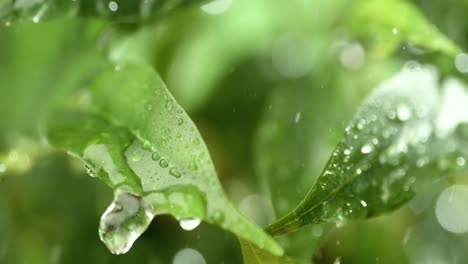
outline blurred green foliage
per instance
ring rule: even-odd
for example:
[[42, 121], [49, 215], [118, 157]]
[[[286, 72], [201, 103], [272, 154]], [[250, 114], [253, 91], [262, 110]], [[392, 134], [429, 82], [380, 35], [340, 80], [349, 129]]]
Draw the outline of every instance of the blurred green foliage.
[[[468, 28], [464, 20], [468, 5], [465, 0], [320, 0], [316, 1], [226, 0], [207, 1], [171, 0], [112, 1], [0, 0], [0, 263], [243, 263], [297, 263], [336, 263], [465, 263], [468, 238], [462, 224], [454, 225], [452, 219], [466, 219], [467, 202], [454, 205], [444, 200], [443, 192], [468, 184], [465, 172], [441, 170], [451, 165], [465, 168], [467, 125], [459, 125], [454, 133], [461, 149], [434, 157], [432, 170], [414, 169], [410, 174], [426, 179], [416, 187], [416, 196], [403, 207], [379, 205], [375, 211], [390, 211], [368, 220], [338, 221], [328, 215], [322, 216], [330, 221], [275, 238], [288, 256], [280, 257], [271, 254], [273, 244], [262, 249], [251, 243], [264, 233], [259, 230], [294, 210], [313, 186], [353, 117], [357, 123], [362, 115], [355, 116], [368, 95], [385, 80], [391, 80], [402, 67], [418, 67], [415, 61], [433, 66], [441, 76], [433, 85], [444, 87], [438, 83], [457, 76], [463, 89], [467, 71]], [[188, 115], [183, 122], [194, 123], [202, 136], [211, 157], [206, 164], [210, 177], [217, 175], [228, 198], [236, 208], [257, 224], [256, 234], [210, 220], [192, 231], [184, 231], [173, 217], [159, 214], [126, 255], [114, 257], [99, 240], [98, 231], [100, 216], [112, 199], [112, 191], [93, 178], [87, 176], [82, 162], [71, 158], [49, 145], [56, 145], [81, 156], [84, 147], [103, 141], [113, 147], [126, 176], [133, 173], [121, 153], [135, 139], [159, 137], [172, 115], [139, 113], [131, 102], [149, 102], [155, 109], [165, 104], [164, 98], [145, 96], [141, 85], [145, 70], [135, 73], [117, 72], [114, 81], [95, 82], [110, 63], [119, 68], [130, 64], [145, 69], [151, 67], [176, 100]], [[466, 108], [468, 97], [465, 89], [452, 104], [461, 107], [441, 116], [450, 121], [452, 116], [468, 123]], [[175, 144], [168, 152], [176, 163], [183, 164], [195, 148]], [[73, 131], [56, 141], [43, 132], [63, 121]], [[101, 115], [106, 121], [90, 124], [78, 118], [82, 112]], [[375, 162], [376, 168], [366, 179], [389, 176], [391, 170]], [[398, 167], [417, 164], [420, 153], [410, 151]], [[427, 93], [419, 82], [407, 82], [405, 92], [415, 85], [416, 97]], [[440, 87], [436, 112], [445, 108], [444, 95]], [[447, 143], [427, 146], [436, 152], [451, 143]], [[154, 118], [162, 124], [145, 125], [146, 118]], [[440, 214], [445, 202], [453, 214]], [[99, 138], [102, 129], [116, 138]], [[230, 202], [213, 198], [217, 203], [230, 208]], [[366, 195], [369, 206], [378, 195]], [[56, 115], [71, 110], [79, 115]], [[178, 216], [173, 207], [163, 212]], [[101, 86], [101, 95], [89, 92]], [[359, 154], [352, 163], [364, 162]], [[174, 133], [186, 133], [173, 125]], [[373, 132], [360, 137], [371, 140]], [[451, 196], [464, 198], [463, 191]], [[395, 189], [399, 195], [409, 190]], [[238, 240], [236, 235], [252, 241]], [[139, 184], [130, 182], [131, 189]], [[75, 151], [73, 142], [81, 148]]]

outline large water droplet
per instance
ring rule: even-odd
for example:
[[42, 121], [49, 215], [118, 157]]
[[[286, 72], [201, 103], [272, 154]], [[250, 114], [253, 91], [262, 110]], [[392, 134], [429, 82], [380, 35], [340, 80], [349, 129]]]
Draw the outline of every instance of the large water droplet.
[[113, 254], [124, 254], [129, 251], [131, 247], [136, 240], [147, 228], [154, 217], [153, 210], [151, 206], [145, 204], [142, 199], [129, 193], [121, 191], [117, 191], [113, 202], [107, 209], [101, 218], [99, 229], [100, 238]]
[[188, 218], [186, 219], [181, 219], [179, 222], [180, 225], [183, 230], [189, 231], [193, 230], [199, 226], [201, 222], [201, 220], [196, 218]]

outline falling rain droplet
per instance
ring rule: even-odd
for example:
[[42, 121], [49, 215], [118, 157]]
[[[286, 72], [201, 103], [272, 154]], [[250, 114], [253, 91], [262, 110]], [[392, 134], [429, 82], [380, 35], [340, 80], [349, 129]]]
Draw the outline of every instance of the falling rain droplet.
[[152, 207], [145, 205], [142, 199], [126, 192], [121, 191], [117, 191], [113, 202], [107, 209], [101, 218], [99, 229], [100, 238], [113, 254], [124, 254], [129, 251], [135, 241], [147, 228], [154, 217], [153, 211]]
[[297, 112], [295, 116], [295, 120], [294, 121], [296, 124], [300, 122], [302, 113], [301, 112]]
[[200, 225], [201, 221], [200, 219], [194, 218], [187, 218], [185, 219], [181, 219], [179, 222], [181, 228], [187, 231], [191, 231], [198, 227]]

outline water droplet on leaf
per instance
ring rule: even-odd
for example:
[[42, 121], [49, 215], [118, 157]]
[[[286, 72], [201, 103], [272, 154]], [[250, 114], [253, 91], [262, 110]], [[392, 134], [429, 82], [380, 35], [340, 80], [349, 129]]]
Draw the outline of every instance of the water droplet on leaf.
[[164, 168], [168, 167], [169, 166], [169, 162], [165, 159], [161, 159], [159, 163], [160, 166]]
[[113, 254], [124, 254], [129, 251], [129, 250], [135, 241], [147, 228], [154, 217], [152, 207], [145, 205], [143, 200], [141, 198], [125, 192], [117, 191], [113, 202], [107, 209], [101, 218], [99, 229], [100, 238]]
[[189, 231], [193, 230], [199, 226], [201, 222], [201, 220], [196, 218], [188, 218], [186, 219], [181, 219], [179, 222], [180, 225], [183, 230]]

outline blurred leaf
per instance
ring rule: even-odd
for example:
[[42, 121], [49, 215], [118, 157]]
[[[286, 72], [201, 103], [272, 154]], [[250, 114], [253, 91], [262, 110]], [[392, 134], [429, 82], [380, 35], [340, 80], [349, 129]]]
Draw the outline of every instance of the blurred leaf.
[[[242, 215], [230, 204], [219, 183], [207, 149], [196, 127], [184, 111], [172, 97], [163, 83], [151, 68], [130, 65], [120, 66], [101, 72], [91, 86], [91, 99], [97, 111], [115, 125], [107, 124], [94, 118], [63, 118], [59, 120], [85, 120], [82, 124], [72, 121], [54, 124], [58, 119], [52, 120], [52, 130], [49, 134], [51, 142], [72, 151], [86, 161], [91, 170], [115, 190], [116, 196], [113, 204], [103, 217], [101, 224], [101, 237], [114, 252], [123, 253], [133, 241], [119, 242], [124, 237], [130, 237], [129, 232], [143, 232], [155, 214], [171, 214], [181, 221], [181, 226], [190, 225], [194, 229], [201, 219], [218, 225], [268, 250], [274, 254], [280, 254], [281, 250], [272, 239], [253, 223]], [[138, 204], [138, 208], [124, 224], [129, 225], [118, 229], [106, 228], [106, 223], [115, 221], [112, 209], [116, 206], [131, 208], [133, 204]], [[127, 127], [133, 137], [125, 130], [114, 125]]]
[[243, 253], [244, 259], [244, 264], [304, 264], [308, 262], [297, 260], [292, 259], [285, 256], [277, 256], [273, 255], [269, 252], [259, 248], [253, 244], [249, 242], [242, 239], [239, 239]]
[[406, 0], [358, 0], [350, 17], [351, 29], [357, 34], [367, 39], [372, 47], [374, 55], [386, 57], [392, 53], [405, 41], [412, 45], [434, 51], [442, 52], [450, 56], [455, 56], [460, 52], [460, 48], [451, 40], [444, 35], [422, 15], [418, 9], [410, 2]]
[[325, 222], [335, 222], [339, 224], [347, 219], [371, 217], [396, 209], [414, 196], [414, 189], [443, 176], [450, 175], [467, 168], [468, 150], [466, 134], [462, 132], [468, 121], [467, 103], [468, 99], [465, 86], [455, 79], [448, 79], [439, 90], [436, 70], [428, 66], [422, 67], [410, 63], [399, 73], [379, 86], [369, 97], [360, 109], [351, 123], [346, 129], [345, 135], [338, 145], [313, 187], [296, 209], [268, 227], [269, 233], [277, 235], [293, 231], [303, 226]]
[[7, 113], [0, 116], [0, 144], [11, 145], [11, 142], [18, 140], [19, 134], [36, 135], [37, 128], [46, 115], [72, 93], [75, 89], [79, 88], [89, 76], [101, 63], [101, 59], [94, 50], [96, 37], [102, 26], [101, 21], [81, 21], [61, 20], [56, 23], [47, 23], [41, 24], [23, 23], [6, 28], [0, 28], [0, 79], [2, 80], [0, 92], [0, 112]]
[[2, 0], [0, 3], [0, 22], [3, 22], [7, 26], [17, 20], [29, 20], [36, 23], [53, 19], [59, 18], [77, 16], [75, 15], [101, 17], [115, 21], [130, 22], [141, 22], [151, 18], [160, 17], [178, 8], [197, 2], [202, 2], [205, 0], [163, 0], [165, 1], [143, 0], [130, 1], [124, 0], [75, 0], [71, 1], [55, 0], [23, 0], [19, 1], [9, 0]]
[[[263, 119], [257, 131], [255, 152], [257, 171], [264, 187], [270, 195], [277, 217], [283, 216], [292, 210], [299, 204], [320, 172], [329, 155], [342, 135], [345, 124], [352, 116], [362, 99], [372, 86], [391, 75], [395, 68], [392, 61], [381, 62], [369, 61], [357, 71], [341, 70], [337, 64], [324, 65], [308, 80], [285, 82], [274, 89], [266, 105], [268, 106], [263, 115]], [[326, 234], [331, 229], [326, 226], [316, 226], [280, 239], [280, 243], [289, 255], [295, 257], [311, 257], [316, 250]]]

